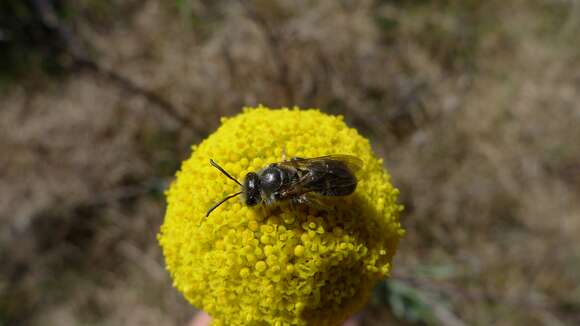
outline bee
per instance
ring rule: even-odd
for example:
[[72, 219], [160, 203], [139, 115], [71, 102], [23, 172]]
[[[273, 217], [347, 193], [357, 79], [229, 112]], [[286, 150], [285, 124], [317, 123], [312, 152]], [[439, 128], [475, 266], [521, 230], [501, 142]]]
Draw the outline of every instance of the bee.
[[352, 155], [335, 154], [326, 156], [311, 158], [301, 158], [297, 157], [279, 162], [270, 164], [259, 171], [246, 173], [243, 184], [233, 177], [214, 161], [210, 158], [210, 164], [227, 177], [242, 187], [240, 191], [227, 196], [210, 208], [207, 212], [206, 217], [214, 210], [229, 199], [242, 195], [245, 205], [254, 206], [261, 204], [268, 206], [284, 201], [289, 201], [293, 204], [310, 204], [324, 207], [311, 195], [332, 196], [330, 197], [351, 195], [357, 187], [357, 180], [355, 173], [360, 170], [363, 164], [362, 160]]

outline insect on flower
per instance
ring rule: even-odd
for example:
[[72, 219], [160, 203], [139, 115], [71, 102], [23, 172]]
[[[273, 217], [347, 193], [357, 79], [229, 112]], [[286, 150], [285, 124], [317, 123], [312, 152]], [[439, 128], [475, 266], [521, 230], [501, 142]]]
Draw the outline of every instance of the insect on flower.
[[296, 204], [309, 204], [324, 207], [313, 195], [330, 196], [344, 196], [352, 194], [356, 190], [357, 182], [355, 174], [362, 167], [363, 163], [359, 158], [349, 155], [337, 154], [313, 158], [294, 158], [280, 162], [270, 164], [265, 168], [257, 172], [249, 172], [245, 177], [243, 185], [210, 158], [210, 164], [216, 168], [223, 174], [241, 186], [241, 191], [227, 196], [208, 210], [206, 217], [215, 209], [228, 200], [239, 195], [244, 196], [244, 203], [248, 206], [254, 206], [262, 203], [268, 206], [278, 202], [288, 200]]

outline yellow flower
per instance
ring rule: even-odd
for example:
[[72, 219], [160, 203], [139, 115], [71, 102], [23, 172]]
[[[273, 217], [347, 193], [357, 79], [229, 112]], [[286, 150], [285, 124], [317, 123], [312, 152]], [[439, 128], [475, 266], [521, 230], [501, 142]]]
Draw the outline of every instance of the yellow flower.
[[[192, 146], [193, 154], [183, 164], [167, 194], [168, 206], [164, 223], [158, 238], [175, 285], [191, 304], [209, 313], [217, 325], [337, 325], [363, 306], [374, 284], [388, 275], [398, 242], [404, 233], [399, 222], [400, 205], [396, 202], [398, 190], [393, 187], [380, 159], [375, 156], [368, 141], [355, 130], [346, 126], [341, 117], [325, 115], [317, 110], [279, 109], [258, 108], [245, 108], [244, 113], [232, 118], [223, 118], [221, 127], [198, 146]], [[349, 154], [360, 158], [365, 164], [357, 174], [358, 186], [353, 195], [342, 197], [327, 197], [334, 210], [323, 211], [307, 206], [292, 208], [285, 204], [266, 210], [259, 206], [247, 207], [238, 198], [227, 201], [206, 218], [207, 209], [229, 194], [239, 191], [239, 187], [208, 163], [212, 158], [240, 182], [248, 172], [258, 171], [270, 163], [281, 161], [284, 150], [288, 157], [315, 157], [332, 154]]]

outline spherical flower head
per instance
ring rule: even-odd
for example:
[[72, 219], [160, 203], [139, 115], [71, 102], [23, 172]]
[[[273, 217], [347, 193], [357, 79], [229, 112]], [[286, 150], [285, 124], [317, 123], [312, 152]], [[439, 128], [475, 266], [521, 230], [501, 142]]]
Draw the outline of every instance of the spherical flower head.
[[[168, 207], [159, 238], [168, 268], [173, 278], [175, 286], [191, 304], [207, 312], [213, 317], [214, 325], [337, 325], [363, 307], [375, 283], [388, 275], [398, 242], [404, 232], [399, 222], [399, 213], [402, 208], [397, 202], [398, 190], [393, 187], [380, 159], [375, 156], [368, 141], [355, 130], [346, 126], [341, 117], [327, 115], [315, 110], [258, 108], [247, 108], [238, 116], [223, 119], [221, 127], [198, 146], [193, 146], [192, 156], [184, 162], [167, 194]], [[324, 202], [330, 210], [305, 204], [294, 206], [284, 203], [266, 208], [262, 205], [247, 207], [238, 197], [227, 201], [216, 209], [206, 218], [207, 209], [226, 196], [241, 190], [240, 186], [228, 179], [208, 163], [211, 158], [242, 183], [247, 173], [259, 171], [271, 163], [283, 161], [284, 153], [287, 159], [294, 157], [311, 158], [334, 154], [354, 155], [365, 163], [357, 174], [358, 184], [354, 194], [338, 197], [325, 197]]]

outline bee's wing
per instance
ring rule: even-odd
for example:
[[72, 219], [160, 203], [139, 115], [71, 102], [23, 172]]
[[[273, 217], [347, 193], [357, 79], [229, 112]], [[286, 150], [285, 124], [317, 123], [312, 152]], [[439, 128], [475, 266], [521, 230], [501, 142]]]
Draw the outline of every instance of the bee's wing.
[[332, 155], [324, 156], [328, 159], [333, 160], [340, 161], [346, 164], [349, 169], [354, 173], [362, 169], [363, 165], [364, 164], [362, 160], [357, 157], [352, 155], [342, 154], [336, 154]]
[[278, 163], [278, 164], [290, 166], [295, 168], [307, 170], [316, 167], [321, 166], [338, 161], [343, 163], [354, 173], [361, 169], [363, 166], [363, 161], [360, 159], [352, 155], [342, 154], [334, 154], [330, 155], [312, 158], [294, 158], [290, 160]]
[[281, 191], [282, 197], [288, 197], [313, 192], [323, 193], [336, 192], [340, 192], [344, 189], [349, 189], [358, 182], [353, 174], [362, 168], [363, 161], [353, 156], [340, 154], [305, 159], [301, 158], [295, 158], [291, 160], [278, 163], [278, 164], [307, 172], [298, 180], [288, 185]]

